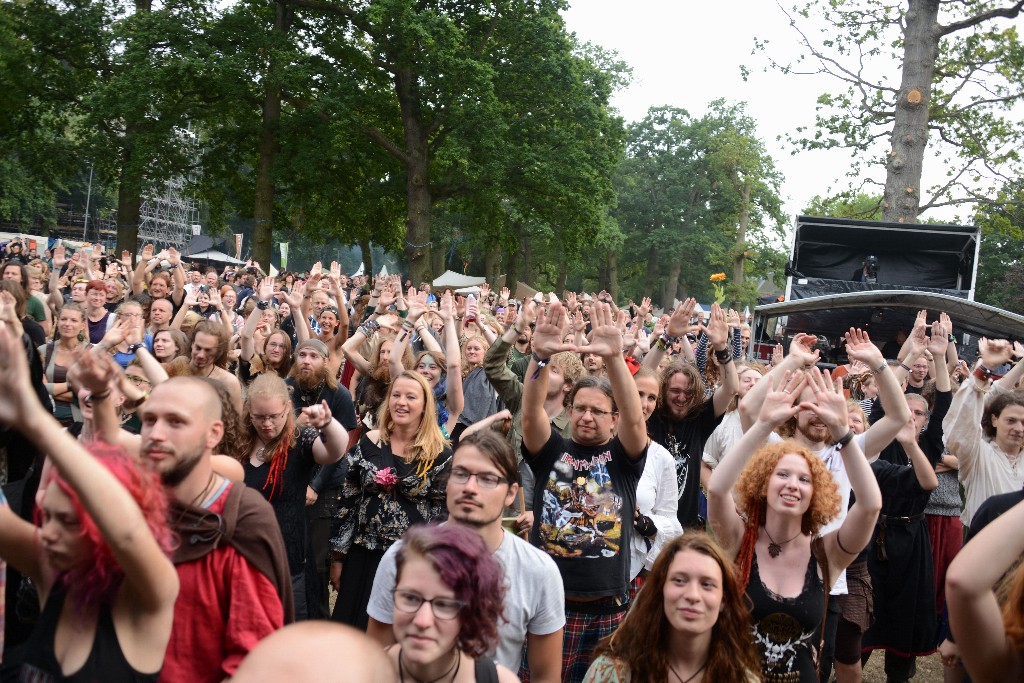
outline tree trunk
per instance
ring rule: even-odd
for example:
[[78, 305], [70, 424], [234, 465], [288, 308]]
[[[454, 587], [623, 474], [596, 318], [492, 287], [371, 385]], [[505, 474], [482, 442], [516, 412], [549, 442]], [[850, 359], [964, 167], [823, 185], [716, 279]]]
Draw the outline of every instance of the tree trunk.
[[370, 277], [371, 282], [374, 274], [371, 245], [369, 239], [360, 239], [359, 244], [361, 251], [364, 274]]
[[[521, 260], [520, 244], [516, 244], [508, 253], [505, 263], [505, 268], [506, 286], [510, 289], [512, 297], [516, 297], [516, 289], [519, 278], [519, 272]], [[516, 232], [519, 232], [517, 225]]]
[[612, 301], [618, 301], [618, 276], [617, 253], [614, 251], [608, 251], [606, 262], [607, 274], [607, 285], [606, 289], [612, 297]]
[[534, 280], [534, 275], [532, 267], [532, 258], [530, 241], [525, 234], [522, 241], [523, 265], [521, 280], [526, 284], [531, 287]]
[[122, 164], [118, 187], [117, 236], [116, 254], [127, 249], [133, 255], [138, 253], [138, 232], [140, 220], [142, 180], [133, 176], [129, 169], [132, 151], [130, 135], [133, 127], [129, 126], [126, 131], [122, 153]]
[[669, 276], [664, 283], [662, 294], [662, 306], [667, 309], [672, 308], [679, 288], [679, 279], [681, 271], [681, 261], [677, 259], [671, 263]]
[[430, 274], [432, 278], [440, 276], [447, 268], [446, 258], [447, 254], [446, 250], [442, 248], [431, 248], [431, 259]]
[[488, 283], [493, 287], [495, 286], [499, 275], [499, 266], [501, 258], [500, 244], [494, 243], [488, 250], [485, 256], [485, 271], [484, 275], [487, 279]]
[[[746, 235], [749, 227], [750, 217], [751, 187], [749, 178], [741, 183], [734, 172], [734, 184], [741, 197], [740, 215], [737, 229], [733, 267], [733, 280], [735, 291], [740, 292], [744, 291], [745, 279], [744, 269], [747, 250]], [[741, 303], [736, 296], [730, 305], [738, 311]]]
[[[642, 297], [647, 298], [651, 298], [653, 293], [658, 273], [658, 252], [656, 248], [652, 246], [649, 253], [647, 268], [644, 278], [642, 289]], [[666, 302], [662, 299], [661, 304], [667, 310], [672, 302]]]
[[928, 138], [928, 127], [931, 85], [934, 73], [940, 37], [938, 19], [940, 0], [910, 0], [905, 16], [904, 49], [902, 80], [896, 102], [894, 126], [891, 141], [891, 149], [887, 162], [887, 171], [883, 202], [883, 218], [888, 221], [916, 222], [919, 213], [923, 160]]
[[395, 75], [396, 92], [400, 107], [404, 133], [407, 182], [406, 259], [407, 277], [415, 283], [429, 280], [431, 261], [430, 229], [431, 225], [432, 199], [429, 185], [431, 161], [426, 132], [424, 128], [415, 76], [409, 68], [401, 68]]
[[[262, 124], [258, 149], [259, 153], [257, 164], [253, 217], [254, 221], [252, 248], [252, 258], [262, 266], [265, 272], [269, 273], [273, 234], [273, 213], [275, 188], [274, 169], [280, 147], [278, 138], [282, 107], [281, 84], [277, 79], [271, 76], [275, 71], [271, 67], [264, 88], [264, 100], [262, 110]], [[273, 32], [285, 34], [289, 31], [293, 10], [289, 5], [279, 1], [275, 5], [276, 12]]]
[[558, 268], [558, 273], [554, 291], [560, 298], [566, 289], [566, 284], [568, 273], [568, 263], [565, 259], [559, 261]]

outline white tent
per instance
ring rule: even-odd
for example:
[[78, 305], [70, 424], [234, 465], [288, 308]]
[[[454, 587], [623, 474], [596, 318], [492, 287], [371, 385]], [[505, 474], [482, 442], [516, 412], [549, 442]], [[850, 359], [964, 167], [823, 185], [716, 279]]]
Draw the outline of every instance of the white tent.
[[486, 278], [463, 275], [447, 269], [444, 274], [432, 281], [432, 287], [436, 289], [452, 288], [457, 289], [473, 287], [477, 287], [486, 282]]
[[244, 265], [245, 261], [237, 259], [225, 253], [215, 249], [210, 249], [185, 256], [184, 260], [200, 260], [239, 265]]

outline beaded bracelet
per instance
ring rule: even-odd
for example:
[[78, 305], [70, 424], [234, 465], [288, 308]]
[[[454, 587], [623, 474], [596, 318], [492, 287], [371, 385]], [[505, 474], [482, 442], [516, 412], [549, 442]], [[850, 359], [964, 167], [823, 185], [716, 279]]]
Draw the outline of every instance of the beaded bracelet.
[[536, 353], [532, 353], [532, 359], [536, 362], [537, 368], [531, 377], [531, 380], [535, 380], [538, 378], [541, 371], [550, 361], [550, 358], [543, 358], [539, 357]]

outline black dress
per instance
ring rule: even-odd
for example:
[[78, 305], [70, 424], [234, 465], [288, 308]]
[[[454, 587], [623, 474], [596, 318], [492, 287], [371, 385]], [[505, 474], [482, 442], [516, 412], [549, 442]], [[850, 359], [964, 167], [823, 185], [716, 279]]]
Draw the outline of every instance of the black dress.
[[816, 669], [825, 604], [824, 584], [818, 573], [817, 560], [812, 552], [806, 569], [803, 589], [798, 597], [790, 598], [779, 596], [765, 587], [761, 579], [755, 552], [752, 564], [746, 594], [752, 605], [752, 611], [754, 644], [761, 658], [763, 681], [770, 683], [816, 683], [818, 678]]
[[307, 532], [307, 520], [305, 512], [306, 488], [311, 480], [316, 463], [313, 458], [312, 448], [319, 432], [311, 427], [304, 427], [289, 451], [280, 488], [272, 495], [267, 479], [272, 467], [268, 462], [255, 467], [247, 458], [243, 463], [245, 474], [244, 481], [247, 486], [260, 492], [272, 505], [284, 538], [288, 559], [290, 574], [294, 577], [302, 573], [304, 567]]
[[883, 507], [868, 549], [868, 566], [874, 593], [874, 624], [863, 634], [862, 651], [883, 649], [905, 657], [929, 654], [934, 651], [936, 623], [934, 568], [928, 526], [923, 514], [931, 493], [920, 488], [913, 467], [897, 465], [878, 459], [871, 465], [883, 497]]
[[366, 610], [376, 570], [384, 553], [411, 525], [447, 518], [446, 497], [447, 478], [451, 467], [452, 451], [446, 447], [428, 467], [418, 462], [408, 462], [392, 453], [389, 444], [376, 444], [364, 435], [355, 450], [346, 457], [348, 469], [342, 490], [332, 541], [333, 550], [345, 556], [339, 594], [332, 618], [365, 630], [368, 619]]

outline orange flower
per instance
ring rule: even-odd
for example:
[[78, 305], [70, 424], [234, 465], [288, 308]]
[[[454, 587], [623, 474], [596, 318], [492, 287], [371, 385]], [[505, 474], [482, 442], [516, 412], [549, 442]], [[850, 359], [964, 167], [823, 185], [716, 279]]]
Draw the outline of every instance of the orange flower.
[[711, 275], [709, 279], [713, 282], [722, 282], [726, 280], [726, 275], [723, 271], [723, 273], [719, 273]]

